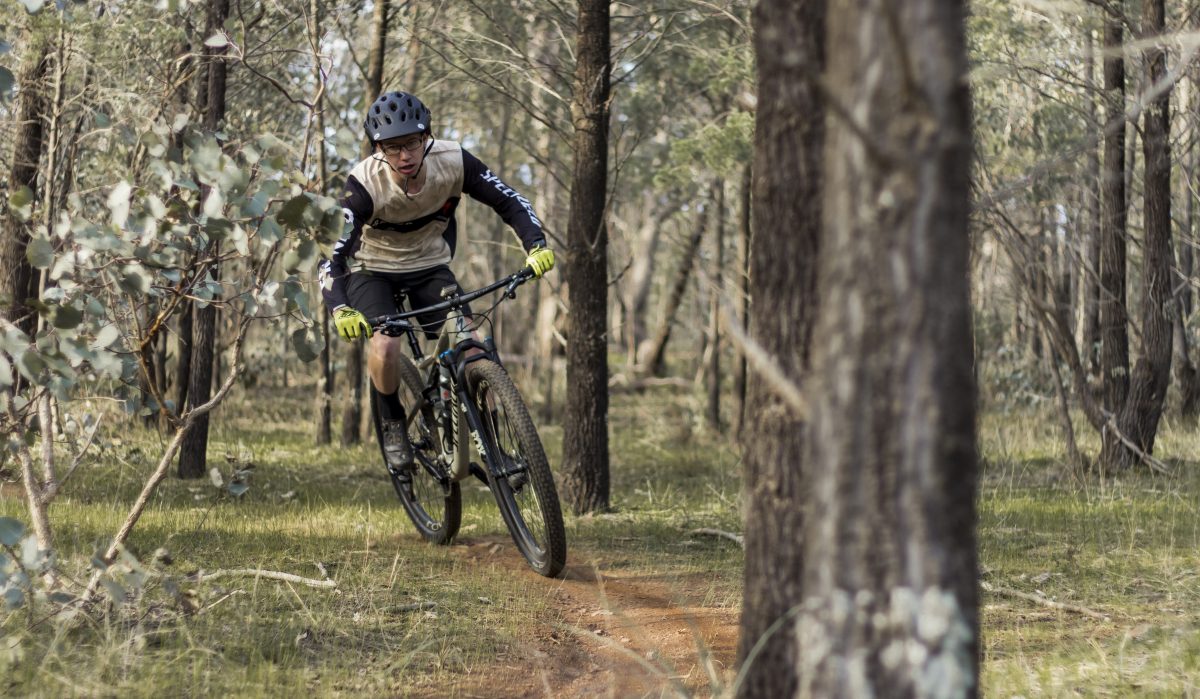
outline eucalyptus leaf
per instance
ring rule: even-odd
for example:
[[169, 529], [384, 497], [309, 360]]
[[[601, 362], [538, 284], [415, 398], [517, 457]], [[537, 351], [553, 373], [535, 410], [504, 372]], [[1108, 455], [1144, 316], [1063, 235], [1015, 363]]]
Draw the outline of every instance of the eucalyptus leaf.
[[230, 43], [227, 37], [222, 33], [217, 33], [205, 40], [205, 45], [212, 48], [220, 48], [228, 46]]
[[119, 282], [119, 286], [128, 293], [132, 295], [145, 295], [150, 291], [151, 285], [150, 277], [145, 268], [138, 264], [137, 263], [126, 265], [121, 269], [122, 278]]
[[322, 345], [318, 336], [313, 343], [313, 333], [307, 328], [301, 327], [292, 333], [291, 338], [293, 347], [298, 357], [301, 361], [306, 363], [311, 362], [318, 358]]
[[26, 536], [21, 543], [21, 561], [26, 570], [32, 571], [36, 571], [40, 569], [43, 563], [44, 557], [34, 536]]
[[10, 609], [16, 609], [21, 607], [24, 602], [24, 594], [22, 590], [14, 587], [15, 588], [10, 588], [4, 592], [4, 599], [6, 606]]
[[10, 97], [12, 92], [15, 81], [13, 73], [8, 68], [0, 67], [0, 100], [4, 100]]
[[11, 547], [20, 543], [24, 533], [24, 524], [18, 520], [7, 517], [0, 517], [0, 544]]
[[21, 220], [28, 220], [32, 213], [32, 203], [34, 199], [34, 195], [31, 189], [27, 185], [22, 185], [11, 192], [9, 196], [9, 205], [11, 210], [18, 215]]
[[116, 324], [110, 324], [103, 327], [97, 334], [91, 346], [92, 349], [107, 349], [120, 335], [120, 330]]
[[55, 327], [61, 329], [71, 329], [75, 328], [82, 322], [83, 314], [81, 310], [69, 305], [64, 305], [57, 307], [52, 315], [52, 322]]
[[130, 198], [132, 191], [132, 187], [127, 181], [120, 181], [113, 189], [110, 193], [107, 200], [107, 205], [111, 213], [111, 220], [113, 224], [119, 227], [123, 226], [128, 218], [130, 207]]
[[279, 212], [274, 217], [287, 228], [298, 228], [302, 226], [304, 213], [310, 202], [308, 196], [302, 194], [292, 198], [286, 202]]
[[35, 235], [30, 240], [26, 250], [26, 255], [29, 262], [34, 268], [41, 269], [48, 269], [54, 262], [54, 251], [52, 243], [46, 237], [39, 235]]

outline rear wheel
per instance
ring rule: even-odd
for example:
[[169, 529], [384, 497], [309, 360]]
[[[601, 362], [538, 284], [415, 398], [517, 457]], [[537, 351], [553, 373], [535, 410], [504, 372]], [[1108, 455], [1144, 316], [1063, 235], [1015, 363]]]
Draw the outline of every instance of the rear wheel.
[[534, 570], [547, 577], [557, 576], [563, 569], [566, 559], [566, 538], [559, 500], [548, 462], [532, 420], [515, 385], [501, 366], [489, 360], [478, 360], [468, 366], [466, 376], [471, 396], [482, 423], [482, 446], [487, 453], [480, 455], [487, 464], [489, 484], [507, 526], [518, 548]]
[[[433, 407], [423, 397], [424, 385], [415, 366], [407, 357], [400, 356], [398, 366], [400, 378], [399, 397], [409, 422], [408, 436], [413, 448], [415, 460], [412, 472], [405, 474], [389, 473], [394, 488], [406, 513], [424, 539], [439, 545], [449, 544], [457, 533], [461, 522], [461, 491], [458, 483], [451, 480], [449, 470], [440, 458], [440, 435]], [[382, 453], [382, 439], [378, 394], [372, 390], [373, 421]]]

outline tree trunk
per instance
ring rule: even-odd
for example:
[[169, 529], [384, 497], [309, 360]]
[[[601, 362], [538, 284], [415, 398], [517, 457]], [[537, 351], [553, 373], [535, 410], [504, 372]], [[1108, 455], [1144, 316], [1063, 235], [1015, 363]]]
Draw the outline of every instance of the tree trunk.
[[[1104, 160], [1101, 172], [1101, 195], [1100, 340], [1100, 360], [1104, 411], [1114, 415], [1124, 403], [1128, 391], [1129, 367], [1126, 304], [1126, 222], [1124, 94], [1125, 84], [1124, 63], [1122, 55], [1123, 32], [1121, 16], [1110, 13], [1106, 18], [1104, 33], [1104, 83], [1107, 124], [1104, 135]], [[1113, 456], [1120, 448], [1120, 440], [1108, 429], [1104, 434], [1101, 463], [1110, 464]]]
[[[656, 256], [666, 222], [680, 209], [680, 202], [673, 197], [653, 215], [647, 216], [636, 242], [636, 249], [630, 275], [629, 291], [626, 302], [628, 311], [625, 327], [627, 345], [631, 348], [630, 364], [637, 364], [637, 350], [646, 339], [646, 313], [654, 278]], [[653, 193], [647, 191], [644, 202], [648, 205], [653, 201]]]
[[[364, 385], [364, 352], [363, 343], [354, 342], [343, 351], [346, 364], [346, 383], [350, 396], [343, 410], [341, 444], [348, 447], [362, 442]], [[368, 59], [368, 70], [364, 87], [367, 100], [374, 101], [382, 92], [382, 79], [386, 50], [386, 43], [390, 0], [378, 0], [375, 4], [372, 20], [372, 43]], [[370, 142], [364, 139], [362, 150], [363, 158], [369, 157], [372, 150]]]
[[804, 540], [804, 603], [797, 629], [801, 697], [860, 696], [976, 696], [978, 692], [978, 614], [975, 503], [977, 471], [968, 268], [970, 107], [964, 39], [964, 3], [947, 0], [913, 0], [899, 4], [835, 0], [829, 12], [829, 100], [842, 106], [828, 121], [825, 173], [824, 222], [820, 255], [819, 308], [813, 347], [811, 406], [805, 473], [811, 478]]
[[[20, 90], [16, 107], [16, 132], [5, 198], [26, 187], [33, 193], [32, 202], [37, 202], [37, 176], [44, 146], [44, 126], [42, 114], [45, 87], [43, 83], [50, 61], [50, 41], [33, 29], [30, 34], [30, 44], [18, 78]], [[39, 296], [38, 277], [27, 259], [26, 250], [32, 234], [32, 224], [21, 220], [6, 206], [5, 234], [0, 237], [0, 310], [6, 318], [32, 337], [36, 323], [36, 314], [26, 302]]]
[[[1106, 466], [1116, 468], [1126, 467], [1141, 460], [1137, 450], [1151, 455], [1164, 404], [1169, 379], [1172, 348], [1172, 320], [1168, 310], [1172, 301], [1172, 273], [1170, 160], [1169, 145], [1169, 88], [1147, 105], [1144, 114], [1143, 136], [1145, 234], [1143, 257], [1141, 308], [1141, 355], [1133, 370], [1125, 403], [1121, 406], [1116, 423], [1121, 435], [1132, 441], [1136, 451], [1122, 443], [1117, 450], [1108, 449]], [[1160, 45], [1153, 44], [1144, 49], [1145, 82], [1148, 86], [1158, 84], [1166, 79], [1166, 56]], [[1159, 37], [1164, 31], [1164, 0], [1144, 0], [1143, 5], [1143, 34], [1147, 37]]]
[[606, 216], [610, 65], [609, 0], [578, 0], [577, 59], [572, 106], [575, 154], [568, 228], [568, 258], [566, 268], [570, 311], [568, 328], [566, 409], [563, 440], [563, 496], [576, 514], [608, 509], [609, 501], [607, 325], [607, 241]]
[[[1099, 147], [1088, 147], [1087, 152], [1087, 170], [1085, 174], [1085, 224], [1082, 228], [1084, 259], [1082, 278], [1083, 297], [1082, 301], [1083, 315], [1082, 344], [1086, 367], [1091, 375], [1098, 375], [1100, 371], [1100, 289], [1099, 278], [1101, 263], [1100, 207], [1101, 193], [1097, 173], [1101, 173]], [[1086, 32], [1086, 50], [1085, 54], [1088, 115], [1097, 130], [1101, 128], [1096, 107], [1094, 41], [1090, 27]]]
[[[745, 331], [749, 320], [750, 308], [749, 273], [751, 237], [751, 201], [752, 179], [751, 168], [748, 164], [744, 169], [741, 191], [741, 201], [738, 238], [737, 281], [736, 285], [739, 310], [739, 321]], [[733, 390], [735, 402], [734, 433], [738, 441], [742, 441], [742, 434], [745, 422], [747, 377], [747, 363], [745, 353], [739, 348], [736, 354], [733, 369]]]
[[[756, 229], [749, 250], [749, 286], [751, 298], [765, 300], [749, 305], [748, 329], [751, 337], [792, 382], [799, 383], [807, 373], [816, 301], [816, 261], [820, 233], [824, 97], [815, 79], [825, 69], [825, 0], [761, 0], [753, 14], [758, 100], [755, 129], [752, 208]], [[745, 559], [743, 600], [737, 659], [745, 678], [738, 692], [739, 699], [794, 696], [799, 680], [796, 670], [797, 644], [790, 615], [802, 599], [802, 492], [803, 422], [760, 371], [749, 372], [746, 399], [755, 417], [744, 426]]]
[[182, 413], [187, 405], [191, 370], [192, 342], [192, 337], [194, 322], [194, 304], [184, 302], [178, 316], [178, 322], [176, 346], [178, 358], [175, 375], [175, 410], [177, 414]]
[[711, 210], [711, 204], [705, 204], [704, 208], [697, 215], [696, 229], [688, 241], [674, 278], [663, 315], [654, 339], [645, 354], [649, 357], [647, 363], [650, 373], [656, 376], [662, 376], [666, 370], [665, 355], [668, 342], [691, 277], [691, 271], [707, 226]]
[[[319, 360], [321, 370], [317, 395], [317, 418], [316, 445], [326, 445], [332, 443], [332, 413], [334, 382], [332, 363], [331, 340], [329, 314], [322, 303], [319, 310], [322, 344]], [[319, 90], [317, 103], [315, 108], [316, 126], [315, 144], [317, 156], [318, 190], [324, 193], [328, 184], [327, 161], [325, 149], [325, 130], [323, 90]], [[320, 25], [320, 5], [318, 0], [310, 0], [309, 12], [311, 16], [310, 27], [310, 41], [314, 59], [314, 78], [319, 89], [324, 78], [318, 62], [321, 32]]]
[[721, 364], [720, 320], [721, 314], [720, 304], [724, 291], [723, 287], [724, 245], [724, 215], [725, 205], [724, 182], [719, 179], [714, 182], [713, 187], [715, 191], [714, 203], [715, 229], [712, 288], [711, 293], [709, 337], [709, 363], [707, 369], [707, 404], [706, 417], [709, 428], [718, 433], [721, 431], [720, 408]]
[[[192, 340], [192, 352], [188, 391], [189, 405], [193, 407], [207, 403], [211, 397], [217, 330], [217, 303], [211, 303], [194, 309]], [[226, 63], [223, 57], [228, 47], [211, 47], [206, 45], [204, 51], [208, 69], [208, 80], [203, 125], [206, 133], [215, 134], [219, 129], [225, 113], [226, 79]], [[202, 478], [207, 472], [207, 447], [209, 427], [209, 412], [199, 416], [185, 434], [180, 448], [178, 470], [179, 478]], [[228, 0], [212, 0], [208, 10], [206, 36], [210, 36], [221, 29], [228, 15], [229, 5]], [[204, 256], [214, 258], [220, 253], [217, 244], [211, 241]], [[220, 270], [214, 262], [210, 270], [215, 280], [220, 278]], [[200, 202], [207, 196], [207, 189], [203, 187]]]
[[1173, 370], [1180, 394], [1180, 415], [1188, 420], [1194, 420], [1200, 412], [1200, 375], [1190, 358], [1190, 348], [1189, 337], [1186, 329], [1182, 304], [1176, 304], [1173, 315], [1174, 326], [1173, 343]]

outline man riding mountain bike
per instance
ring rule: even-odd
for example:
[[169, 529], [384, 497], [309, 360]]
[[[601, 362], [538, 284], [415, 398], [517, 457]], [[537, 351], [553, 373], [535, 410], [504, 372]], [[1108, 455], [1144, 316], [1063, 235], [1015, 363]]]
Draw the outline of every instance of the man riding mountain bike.
[[[334, 246], [332, 256], [320, 265], [320, 282], [325, 303], [333, 316], [339, 336], [347, 341], [369, 337], [368, 369], [374, 389], [378, 392], [384, 451], [391, 471], [404, 472], [411, 468], [414, 456], [406, 435], [404, 412], [398, 394], [400, 378], [395, 368], [396, 356], [402, 352], [404, 338], [373, 334], [367, 319], [399, 313], [395, 298], [402, 289], [414, 310], [438, 303], [444, 295], [461, 291], [449, 265], [457, 247], [455, 213], [463, 192], [491, 207], [517, 234], [527, 254], [526, 264], [538, 278], [554, 266], [554, 253], [547, 247], [542, 225], [527, 199], [511, 188], [459, 143], [433, 138], [430, 109], [409, 93], [390, 91], [380, 96], [368, 109], [363, 127], [374, 151], [351, 170], [341, 202], [350, 229]], [[434, 336], [447, 316], [447, 311], [418, 316], [419, 324]]]

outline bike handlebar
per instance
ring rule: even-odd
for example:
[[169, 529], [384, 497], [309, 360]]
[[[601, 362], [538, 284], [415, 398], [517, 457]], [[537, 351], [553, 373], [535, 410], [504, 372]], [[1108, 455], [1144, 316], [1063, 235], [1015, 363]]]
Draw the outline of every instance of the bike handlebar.
[[505, 298], [512, 298], [516, 288], [534, 277], [533, 269], [526, 267], [518, 272], [496, 281], [486, 286], [471, 292], [455, 296], [437, 304], [396, 314], [380, 316], [367, 320], [372, 329], [393, 321], [405, 320], [423, 314], [458, 308], [476, 299], [503, 288]]

